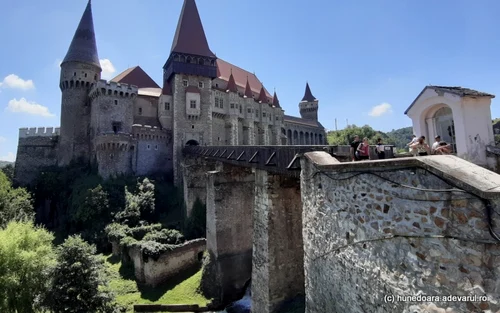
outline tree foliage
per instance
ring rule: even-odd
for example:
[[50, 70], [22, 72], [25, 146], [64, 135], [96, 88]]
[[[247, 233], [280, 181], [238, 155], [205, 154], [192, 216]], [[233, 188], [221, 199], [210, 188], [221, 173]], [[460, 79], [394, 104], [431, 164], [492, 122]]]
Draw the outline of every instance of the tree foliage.
[[1, 168], [1, 170], [7, 177], [10, 181], [11, 182], [13, 181], [14, 177], [14, 168], [13, 164], [10, 163], [5, 166]]
[[46, 307], [55, 313], [60, 313], [113, 312], [114, 301], [113, 296], [107, 289], [107, 280], [105, 274], [105, 269], [103, 259], [96, 254], [96, 250], [94, 246], [87, 243], [80, 236], [70, 236], [57, 249], [57, 255], [58, 263], [52, 272], [52, 280], [44, 301]]
[[35, 227], [32, 222], [16, 222], [14, 221], [7, 224], [5, 228], [0, 230], [0, 312], [10, 313], [23, 312], [35, 312], [38, 306], [38, 300], [46, 292], [48, 287], [47, 282], [50, 276], [50, 270], [55, 264], [55, 255], [52, 244], [53, 235], [44, 229]]
[[10, 181], [4, 172], [0, 171], [0, 228], [6, 226], [9, 221], [29, 221], [33, 219], [34, 213], [30, 194], [24, 188], [13, 188]]
[[126, 187], [125, 190], [125, 208], [116, 214], [115, 217], [116, 222], [133, 227], [138, 225], [142, 217], [146, 216], [153, 213], [155, 208], [155, 201], [154, 184], [151, 183], [149, 179], [146, 178], [137, 184], [137, 193], [130, 193]]

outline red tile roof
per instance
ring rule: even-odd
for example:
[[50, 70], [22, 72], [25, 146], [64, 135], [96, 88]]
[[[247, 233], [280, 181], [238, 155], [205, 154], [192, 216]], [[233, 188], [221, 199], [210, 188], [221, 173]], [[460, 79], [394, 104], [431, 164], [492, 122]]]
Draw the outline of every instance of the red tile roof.
[[[259, 95], [262, 86], [262, 82], [253, 74], [243, 69], [223, 60], [219, 58], [217, 60], [217, 74], [219, 79], [229, 82], [229, 78], [232, 72], [235, 82], [241, 94], [245, 93], [249, 98], [245, 91], [247, 79], [251, 90], [255, 98]], [[268, 91], [264, 88], [267, 97], [268, 97], [270, 103], [272, 97]]]
[[266, 94], [266, 92], [262, 84], [261, 89], [259, 95], [258, 101], [264, 103], [269, 103], [269, 99]]
[[244, 95], [248, 98], [252, 98], [253, 96], [253, 95], [249, 82], [248, 77], [246, 82]]
[[139, 88], [145, 88], [149, 87], [154, 88], [161, 88], [139, 65], [134, 67], [130, 68], [121, 73], [111, 80], [113, 82], [135, 85]]
[[227, 90], [231, 92], [238, 92], [238, 89], [236, 85], [234, 77], [231, 70], [231, 73], [228, 82], [227, 86]]
[[175, 52], [211, 57], [215, 57], [214, 53], [210, 50], [205, 34], [195, 1], [196, 0], [185, 0], [182, 9], [179, 19], [176, 31], [172, 45], [171, 52]]

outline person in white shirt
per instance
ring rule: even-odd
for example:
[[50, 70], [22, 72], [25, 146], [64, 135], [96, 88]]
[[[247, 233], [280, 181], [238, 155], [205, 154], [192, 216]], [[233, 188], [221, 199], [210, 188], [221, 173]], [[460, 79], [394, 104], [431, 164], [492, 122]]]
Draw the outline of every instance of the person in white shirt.
[[407, 146], [409, 147], [409, 152], [412, 152], [412, 150], [411, 146], [417, 143], [418, 141], [418, 139], [415, 134], [412, 137], [412, 138], [411, 142], [406, 145]]
[[438, 134], [435, 138], [435, 141], [432, 146], [431, 149], [432, 154], [434, 154], [436, 149], [439, 147], [439, 142], [440, 144], [441, 139], [439, 135]]

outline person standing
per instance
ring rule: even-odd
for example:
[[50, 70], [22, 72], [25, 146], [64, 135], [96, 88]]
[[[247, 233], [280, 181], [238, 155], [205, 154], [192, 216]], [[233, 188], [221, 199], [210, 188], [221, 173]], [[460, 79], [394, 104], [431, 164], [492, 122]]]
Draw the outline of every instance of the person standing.
[[378, 138], [377, 141], [376, 150], [378, 158], [379, 159], [385, 159], [385, 146], [383, 145], [382, 138]]
[[363, 142], [359, 144], [356, 152], [358, 160], [368, 160], [369, 158], [369, 144], [368, 139], [366, 136], [364, 139], [363, 137]]
[[412, 152], [412, 150], [411, 146], [417, 143], [418, 141], [418, 139], [416, 135], [414, 134], [413, 133], [411, 142], [409, 142], [406, 146], [410, 147], [409, 148], [409, 152]]
[[351, 148], [350, 147], [350, 152], [352, 160], [353, 161], [358, 161], [357, 153], [356, 153], [358, 148], [361, 143], [358, 135], [355, 135], [354, 137], [354, 141], [350, 144]]

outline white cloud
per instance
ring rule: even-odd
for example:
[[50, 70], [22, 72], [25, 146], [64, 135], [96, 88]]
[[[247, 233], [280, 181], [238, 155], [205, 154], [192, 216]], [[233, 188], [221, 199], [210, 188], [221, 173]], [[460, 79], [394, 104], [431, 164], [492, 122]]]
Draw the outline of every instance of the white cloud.
[[115, 67], [109, 59], [101, 59], [100, 62], [102, 69], [101, 77], [104, 79], [110, 79], [114, 77], [112, 76], [116, 71]]
[[2, 161], [6, 161], [13, 162], [15, 161], [15, 154], [12, 152], [8, 152], [7, 155], [3, 156], [0, 156], [0, 160]]
[[0, 143], [6, 142], [8, 140], [4, 137], [0, 136]]
[[2, 82], [0, 82], [0, 87], [7, 88], [12, 88], [26, 90], [33, 89], [35, 88], [34, 84], [32, 80], [24, 80], [18, 76], [14, 74], [10, 74], [4, 78]]
[[24, 97], [19, 100], [15, 99], [10, 100], [6, 109], [4, 110], [16, 113], [25, 113], [33, 115], [36, 115], [44, 117], [53, 117], [55, 114], [50, 113], [48, 108], [44, 106], [34, 102], [29, 102]]
[[373, 107], [369, 114], [370, 116], [374, 117], [378, 117], [388, 113], [392, 113], [392, 106], [388, 103], [383, 103]]

